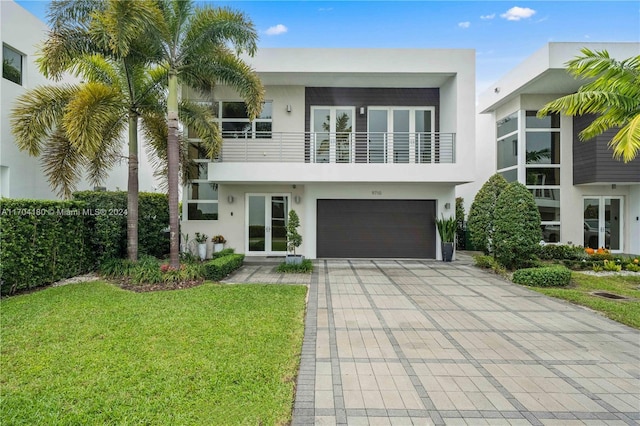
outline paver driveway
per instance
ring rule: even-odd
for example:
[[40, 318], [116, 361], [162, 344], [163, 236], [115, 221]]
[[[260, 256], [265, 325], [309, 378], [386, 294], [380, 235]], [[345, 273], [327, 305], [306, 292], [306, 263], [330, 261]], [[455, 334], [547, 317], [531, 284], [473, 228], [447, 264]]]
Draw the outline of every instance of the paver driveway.
[[293, 425], [349, 424], [420, 424], [518, 425], [637, 424], [640, 420], [640, 332], [607, 319], [589, 310], [544, 296], [477, 269], [466, 262], [405, 261], [319, 260], [311, 277], [305, 336], [293, 418]]

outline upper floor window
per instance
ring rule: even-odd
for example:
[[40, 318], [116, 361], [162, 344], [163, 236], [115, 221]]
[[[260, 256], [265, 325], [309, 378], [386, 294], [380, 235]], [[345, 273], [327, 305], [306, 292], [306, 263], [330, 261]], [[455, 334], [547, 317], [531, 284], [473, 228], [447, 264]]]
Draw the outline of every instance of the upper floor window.
[[6, 45], [3, 45], [2, 62], [2, 77], [22, 86], [23, 62], [23, 55]]
[[261, 113], [255, 120], [251, 121], [244, 102], [234, 101], [221, 101], [213, 105], [219, 119], [223, 138], [271, 138], [272, 126], [272, 101], [264, 102]]

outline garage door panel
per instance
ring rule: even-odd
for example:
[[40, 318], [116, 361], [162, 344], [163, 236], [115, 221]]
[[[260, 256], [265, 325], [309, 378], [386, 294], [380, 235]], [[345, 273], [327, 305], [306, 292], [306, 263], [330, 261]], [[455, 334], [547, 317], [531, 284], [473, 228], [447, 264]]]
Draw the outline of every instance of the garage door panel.
[[317, 200], [317, 256], [322, 257], [383, 258], [435, 258], [435, 200]]

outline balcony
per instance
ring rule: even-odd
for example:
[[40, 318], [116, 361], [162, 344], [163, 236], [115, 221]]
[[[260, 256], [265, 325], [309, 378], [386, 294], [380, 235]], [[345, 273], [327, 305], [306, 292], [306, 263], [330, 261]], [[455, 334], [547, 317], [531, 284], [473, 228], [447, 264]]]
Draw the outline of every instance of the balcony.
[[217, 161], [209, 163], [207, 176], [210, 181], [221, 183], [337, 183], [341, 182], [364, 183], [436, 183], [459, 184], [471, 181], [473, 177], [473, 167], [464, 162], [458, 163], [456, 159], [456, 134], [431, 132], [425, 133], [375, 133], [371, 132], [355, 133], [303, 132], [297, 133], [257, 132], [252, 134], [248, 132], [246, 138], [244, 133], [223, 133], [224, 142]]
[[271, 162], [294, 163], [349, 163], [382, 164], [388, 163], [401, 164], [455, 164], [455, 133], [397, 133], [341, 133], [315, 132], [294, 133], [256, 132], [253, 139], [244, 133], [234, 134], [226, 134], [219, 158], [220, 162]]

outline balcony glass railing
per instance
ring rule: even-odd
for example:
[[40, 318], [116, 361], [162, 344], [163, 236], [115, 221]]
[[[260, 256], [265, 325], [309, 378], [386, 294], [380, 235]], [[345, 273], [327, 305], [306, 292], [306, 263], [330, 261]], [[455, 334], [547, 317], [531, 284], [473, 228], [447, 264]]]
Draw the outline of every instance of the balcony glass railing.
[[339, 133], [319, 132], [289, 133], [265, 132], [259, 135], [255, 134], [250, 137], [225, 137], [219, 159], [223, 162], [290, 162], [323, 163], [391, 163], [400, 164], [405, 163], [430, 164], [455, 163], [455, 133], [422, 132], [418, 133], [380, 133], [376, 132], [354, 133]]

